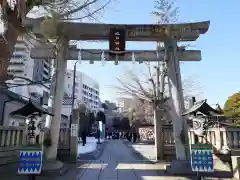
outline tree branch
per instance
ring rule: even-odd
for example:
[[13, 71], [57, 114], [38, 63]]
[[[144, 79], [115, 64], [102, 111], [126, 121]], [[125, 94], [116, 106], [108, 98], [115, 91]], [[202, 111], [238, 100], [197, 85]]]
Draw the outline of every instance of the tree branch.
[[108, 0], [106, 3], [99, 8], [91, 12], [90, 11], [87, 15], [77, 18], [67, 18], [67, 20], [80, 20], [86, 18], [91, 17], [95, 14], [106, 8], [108, 4], [109, 5], [111, 1], [112, 0]]
[[97, 2], [99, 0], [93, 0], [91, 1], [87, 1], [82, 5], [68, 12], [64, 13], [60, 15], [60, 18], [63, 18], [77, 12], [82, 10], [83, 9], [84, 9], [93, 4]]

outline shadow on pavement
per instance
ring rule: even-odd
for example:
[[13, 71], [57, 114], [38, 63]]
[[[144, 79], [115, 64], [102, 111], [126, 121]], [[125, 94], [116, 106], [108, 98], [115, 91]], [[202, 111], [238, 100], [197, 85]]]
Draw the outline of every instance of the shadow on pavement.
[[[153, 171], [157, 172], [158, 175], [162, 177], [175, 177], [175, 178], [179, 177], [191, 179], [196, 179], [197, 175], [197, 173], [193, 172], [191, 172], [191, 174], [178, 175], [174, 175], [167, 172], [166, 173], [165, 167], [170, 164], [170, 161], [160, 161], [156, 162], [153, 158], [150, 159], [145, 156], [140, 152], [133, 148], [133, 145], [145, 146], [148, 145], [154, 145], [154, 143], [152, 142], [145, 142], [141, 143], [141, 142], [132, 143], [125, 141], [124, 140], [124, 144], [132, 151], [133, 155], [134, 156], [140, 161], [130, 162], [134, 164], [139, 164], [144, 163], [142, 164], [147, 164], [147, 171]], [[230, 179], [233, 177], [233, 173], [228, 171], [215, 171], [217, 172], [209, 173], [201, 173], [199, 174], [203, 177], [212, 178], [225, 178]], [[121, 162], [124, 163], [128, 163], [126, 162]]]

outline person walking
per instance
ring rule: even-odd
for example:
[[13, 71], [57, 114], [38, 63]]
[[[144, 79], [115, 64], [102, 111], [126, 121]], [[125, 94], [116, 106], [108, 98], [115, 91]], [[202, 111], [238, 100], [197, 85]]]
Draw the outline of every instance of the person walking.
[[82, 145], [85, 146], [86, 144], [86, 132], [84, 130], [82, 133]]

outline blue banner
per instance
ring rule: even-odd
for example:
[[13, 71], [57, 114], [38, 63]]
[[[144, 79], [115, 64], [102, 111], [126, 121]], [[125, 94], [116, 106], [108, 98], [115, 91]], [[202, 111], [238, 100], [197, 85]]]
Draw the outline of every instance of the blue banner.
[[42, 165], [43, 151], [41, 150], [21, 150], [20, 153], [20, 163], [18, 169], [18, 174], [39, 174], [41, 173]]
[[192, 171], [199, 172], [213, 172], [214, 170], [213, 156], [213, 152], [212, 145], [210, 144], [192, 144], [191, 147], [191, 163]]

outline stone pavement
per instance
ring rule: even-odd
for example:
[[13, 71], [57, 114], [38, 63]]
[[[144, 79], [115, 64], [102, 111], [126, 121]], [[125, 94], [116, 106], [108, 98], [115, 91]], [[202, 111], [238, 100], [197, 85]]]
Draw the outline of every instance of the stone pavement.
[[[83, 162], [81, 166], [79, 167], [80, 171], [75, 180], [90, 180], [88, 179], [95, 180], [148, 180], [175, 179], [179, 179], [178, 177], [173, 177], [168, 175], [164, 173], [163, 168], [164, 170], [164, 164], [159, 163], [155, 164], [149, 161], [145, 161], [139, 160], [134, 156], [132, 150], [128, 147], [120, 140], [112, 140], [108, 142], [102, 155], [98, 160], [89, 162]], [[186, 178], [179, 178], [184, 179]]]
[[[167, 174], [164, 170], [165, 162], [158, 163], [154, 163], [148, 160], [140, 160], [134, 155], [134, 151], [121, 140], [110, 140], [106, 145], [104, 151], [101, 156], [97, 160], [89, 161], [80, 161], [76, 164], [72, 164], [69, 170], [65, 175], [61, 176], [56, 176], [52, 177], [46, 176], [40, 176], [35, 179], [37, 180], [157, 180], [166, 179], [171, 180], [196, 179], [194, 178], [178, 177]], [[0, 180], [27, 180], [27, 176], [16, 176], [16, 171], [8, 171], [2, 172], [0, 166]], [[218, 178], [204, 178], [207, 179], [220, 179]]]

